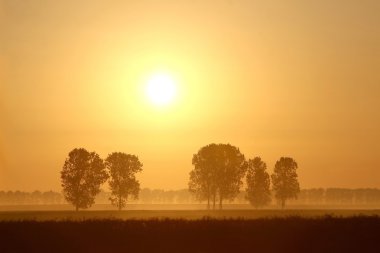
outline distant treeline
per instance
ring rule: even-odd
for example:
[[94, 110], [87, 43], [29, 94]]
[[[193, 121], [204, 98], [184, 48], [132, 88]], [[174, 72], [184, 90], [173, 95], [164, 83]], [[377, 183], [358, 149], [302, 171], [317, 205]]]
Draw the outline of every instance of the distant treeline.
[[316, 189], [305, 189], [301, 190], [298, 196], [296, 203], [305, 204], [380, 204], [380, 189], [372, 188], [353, 189], [339, 188], [328, 188], [326, 189], [320, 188]]
[[[353, 189], [343, 188], [313, 188], [311, 189], [301, 189], [297, 200], [290, 201], [288, 205], [375, 205], [380, 204], [380, 189], [374, 188]], [[0, 191], [0, 205], [40, 205], [63, 204], [67, 204], [62, 194], [58, 192], [50, 191], [43, 192], [39, 191], [30, 192], [14, 191]], [[188, 189], [174, 190], [167, 190], [143, 188], [140, 192], [138, 200], [131, 199], [128, 203], [139, 204], [196, 204], [200, 202], [194, 199], [194, 195], [190, 193]], [[97, 196], [95, 202], [97, 204], [109, 204], [110, 192], [101, 191]], [[232, 203], [237, 204], [248, 204], [246, 197], [246, 192], [242, 190]], [[273, 205], [277, 203], [272, 202]]]
[[61, 204], [65, 203], [64, 199], [62, 194], [58, 192], [50, 191], [43, 192], [39, 191], [28, 192], [18, 191], [0, 191], [0, 205], [21, 205], [25, 204], [32, 205], [57, 204]]

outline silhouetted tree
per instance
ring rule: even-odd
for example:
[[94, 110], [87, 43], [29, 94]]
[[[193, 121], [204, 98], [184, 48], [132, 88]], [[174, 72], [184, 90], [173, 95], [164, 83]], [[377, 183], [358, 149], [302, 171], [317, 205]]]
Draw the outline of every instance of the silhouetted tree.
[[110, 179], [109, 183], [111, 191], [111, 195], [110, 199], [112, 204], [118, 207], [119, 211], [125, 206], [129, 195], [133, 196], [136, 200], [140, 189], [140, 185], [135, 176], [136, 173], [142, 171], [143, 164], [139, 161], [137, 156], [129, 154], [118, 152], [114, 152], [108, 156], [105, 162], [110, 175]]
[[220, 161], [221, 162], [220, 166], [217, 171], [217, 182], [219, 197], [219, 208], [222, 209], [222, 205], [223, 199], [227, 199], [232, 201], [240, 192], [240, 188], [243, 182], [247, 167], [247, 163], [244, 156], [237, 147], [233, 146], [229, 144], [219, 144], [220, 151], [219, 151], [222, 158]]
[[248, 167], [246, 180], [247, 186], [246, 192], [247, 192], [246, 198], [254, 207], [258, 208], [269, 204], [271, 200], [270, 183], [270, 179], [269, 175], [266, 171], [267, 167], [265, 162], [262, 161], [260, 157], [255, 157], [252, 161], [251, 158], [248, 162]]
[[194, 169], [190, 173], [189, 187], [189, 191], [194, 194], [196, 199], [200, 201], [207, 200], [207, 208], [210, 209], [210, 200], [213, 195], [214, 205], [215, 208], [216, 189], [217, 190], [215, 182], [215, 175], [217, 163], [215, 154], [216, 154], [217, 144], [212, 144], [201, 148], [198, 153], [193, 155], [192, 164], [194, 165]]
[[211, 185], [212, 182], [210, 176], [211, 176], [207, 171], [206, 173], [206, 169], [201, 169], [196, 167], [193, 171], [190, 172], [189, 189], [190, 192], [194, 194], [196, 199], [200, 201], [207, 200], [207, 209], [210, 209], [210, 199], [213, 192], [215, 197], [216, 193], [216, 190], [213, 191]]
[[244, 156], [239, 150], [238, 148], [228, 144], [210, 144], [200, 149], [197, 154], [194, 155], [192, 162], [195, 168], [190, 173], [189, 190], [200, 200], [207, 200], [208, 208], [210, 207], [210, 200], [212, 197], [213, 207], [215, 210], [216, 197], [219, 196], [219, 207], [222, 208], [222, 203], [224, 199], [228, 199], [232, 200], [239, 192], [246, 169], [246, 164]]
[[88, 208], [94, 203], [95, 197], [100, 191], [100, 185], [104, 183], [108, 178], [103, 161], [96, 152], [89, 152], [83, 148], [76, 148], [70, 152], [68, 157], [65, 162], [61, 173], [61, 177], [64, 196], [66, 200], [74, 205], [77, 211], [80, 208]]
[[297, 173], [296, 171], [298, 167], [297, 163], [295, 162], [293, 158], [285, 157], [281, 157], [276, 163], [274, 169], [274, 174], [272, 174], [272, 178], [273, 190], [274, 190], [276, 199], [280, 201], [282, 209], [284, 208], [287, 199], [297, 198], [297, 194], [300, 192], [300, 188], [299, 183], [297, 177]]

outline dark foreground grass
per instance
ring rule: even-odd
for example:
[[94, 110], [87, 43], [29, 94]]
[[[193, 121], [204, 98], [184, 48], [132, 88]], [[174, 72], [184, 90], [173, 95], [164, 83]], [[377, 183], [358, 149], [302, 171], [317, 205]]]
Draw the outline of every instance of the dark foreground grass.
[[360, 217], [340, 218], [336, 217], [308, 218], [293, 217], [283, 218], [267, 218], [251, 220], [237, 219], [220, 220], [216, 219], [186, 220], [165, 219], [137, 220], [121, 220], [113, 219], [109, 220], [59, 221], [0, 221], [0, 252], [193, 252], [282, 252], [380, 252], [380, 218], [376, 216], [364, 216]]

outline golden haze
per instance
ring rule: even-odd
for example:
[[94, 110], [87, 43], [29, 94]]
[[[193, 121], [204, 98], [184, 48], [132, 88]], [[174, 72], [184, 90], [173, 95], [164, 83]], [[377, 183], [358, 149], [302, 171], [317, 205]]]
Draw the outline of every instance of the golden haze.
[[[186, 188], [193, 154], [202, 146], [211, 143], [230, 143], [239, 147], [247, 157], [261, 156], [271, 169], [279, 156], [292, 156], [298, 161], [301, 187], [380, 187], [380, 98], [380, 1], [355, 1], [247, 1], [50, 1], [46, 2], [0, 0], [0, 188], [10, 190], [60, 190], [59, 172], [70, 149], [81, 147], [96, 151], [103, 157], [116, 150], [138, 155], [145, 167], [139, 177], [143, 187], [171, 189]], [[146, 99], [144, 89], [147, 79], [158, 71], [168, 72], [178, 83], [178, 96], [173, 104], [164, 108], [153, 107]]]

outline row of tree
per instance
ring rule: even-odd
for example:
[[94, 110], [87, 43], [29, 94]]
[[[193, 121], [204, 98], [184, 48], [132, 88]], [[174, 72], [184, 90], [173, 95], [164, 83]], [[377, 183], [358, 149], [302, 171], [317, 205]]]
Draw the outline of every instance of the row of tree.
[[[238, 148], [229, 144], [211, 144], [201, 148], [193, 157], [192, 162], [194, 168], [190, 173], [189, 189], [199, 201], [207, 200], [208, 210], [212, 201], [214, 210], [217, 199], [221, 210], [224, 200], [233, 200], [239, 193], [245, 174], [247, 185], [247, 198], [252, 205], [259, 207], [267, 205], [271, 200], [269, 175], [266, 171], [266, 164], [258, 157], [247, 161]], [[111, 193], [109, 200], [120, 210], [125, 207], [128, 197], [138, 198], [140, 186], [135, 177], [136, 173], [142, 171], [142, 165], [137, 156], [119, 152], [110, 153], [104, 161], [96, 152], [89, 152], [83, 148], [71, 150], [64, 164], [61, 174], [63, 193], [66, 200], [74, 205], [76, 210], [88, 208], [94, 204], [96, 195], [100, 192], [100, 186], [108, 180]], [[296, 198], [300, 190], [296, 172], [298, 165], [292, 158], [282, 157], [276, 164], [271, 179], [275, 196], [283, 208], [287, 199]]]
[[71, 150], [68, 157], [65, 161], [61, 174], [61, 179], [64, 197], [68, 202], [73, 204], [77, 210], [80, 208], [89, 208], [95, 201], [95, 197], [100, 191], [100, 186], [108, 180], [111, 193], [110, 200], [113, 205], [117, 206], [119, 210], [124, 207], [129, 196], [137, 198], [139, 193], [140, 185], [135, 176], [136, 173], [142, 171], [143, 164], [139, 161], [138, 157], [134, 155], [118, 152], [111, 153], [105, 160], [101, 159], [99, 155], [94, 152], [90, 152], [83, 148]]
[[42, 205], [55, 204], [63, 204], [64, 199], [61, 193], [52, 191], [41, 192], [41, 191], [26, 192], [20, 191], [0, 191], [0, 204], [5, 205], [22, 205], [26, 204], [31, 205], [37, 205], [44, 204]]
[[300, 192], [297, 203], [300, 204], [320, 204], [324, 205], [359, 204], [380, 204], [380, 189], [372, 188], [346, 189], [348, 188], [329, 188], [325, 189], [321, 188], [315, 188], [313, 189], [304, 189]]
[[[296, 199], [300, 191], [297, 173], [298, 166], [294, 159], [289, 157], [282, 157], [275, 163], [273, 175], [269, 175], [266, 163], [262, 161], [260, 157], [246, 160], [238, 148], [229, 144], [210, 144], [203, 147], [193, 156], [192, 163], [194, 168], [190, 173], [189, 190], [198, 201], [207, 201], [207, 206], [209, 210], [212, 203], [213, 210], [218, 201], [220, 210], [224, 201], [232, 201], [239, 196], [241, 187], [245, 178], [247, 189], [244, 197], [256, 208], [268, 205], [272, 202], [272, 194], [283, 209], [287, 200]], [[108, 180], [111, 192], [108, 200], [120, 210], [125, 206], [128, 198], [137, 199], [140, 191], [140, 185], [135, 176], [136, 173], [142, 171], [142, 165], [137, 156], [119, 152], [110, 153], [104, 161], [96, 152], [89, 152], [85, 149], [79, 148], [71, 151], [63, 166], [61, 177], [64, 197], [66, 201], [73, 204], [77, 210], [81, 208], [87, 208], [94, 204], [96, 196], [100, 191], [100, 186]], [[344, 199], [348, 204], [353, 195], [348, 191], [329, 190], [325, 191], [318, 189], [312, 192], [308, 192], [310, 198], [322, 200], [323, 195], [326, 203], [331, 203], [338, 199]], [[362, 195], [363, 199], [369, 197]], [[304, 198], [304, 192], [300, 197]], [[171, 195], [167, 192], [165, 196]]]
[[194, 169], [190, 172], [189, 189], [199, 201], [207, 201], [207, 206], [209, 210], [211, 202], [214, 210], [216, 203], [219, 200], [219, 208], [222, 209], [223, 200], [234, 200], [239, 194], [245, 176], [246, 176], [247, 192], [246, 198], [253, 206], [258, 207], [268, 205], [271, 201], [271, 196], [270, 183], [272, 180], [272, 188], [275, 194], [275, 197], [283, 208], [287, 199], [296, 199], [300, 189], [296, 171], [298, 166], [293, 158], [286, 157], [282, 157], [275, 163], [274, 172], [270, 177], [268, 173], [266, 164], [258, 157], [247, 161], [238, 148], [229, 144], [210, 144], [201, 148], [193, 157], [192, 162]]

